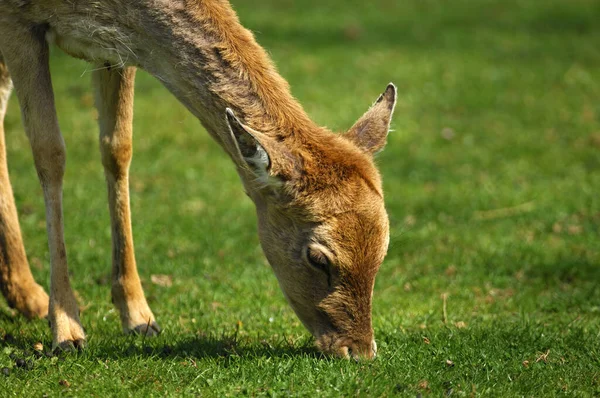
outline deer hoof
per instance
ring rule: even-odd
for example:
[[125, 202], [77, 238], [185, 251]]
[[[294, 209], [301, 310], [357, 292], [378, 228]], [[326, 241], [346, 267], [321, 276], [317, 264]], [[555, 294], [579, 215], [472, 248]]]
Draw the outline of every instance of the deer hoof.
[[82, 351], [85, 346], [85, 339], [76, 339], [74, 340], [67, 340], [60, 343], [56, 346], [54, 350], [53, 349], [54, 354], [64, 353], [68, 353]]

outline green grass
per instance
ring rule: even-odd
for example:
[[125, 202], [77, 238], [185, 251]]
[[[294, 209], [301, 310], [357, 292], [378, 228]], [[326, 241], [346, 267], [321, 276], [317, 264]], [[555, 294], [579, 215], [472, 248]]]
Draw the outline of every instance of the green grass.
[[[9, 376], [0, 375], [0, 396], [112, 395], [301, 396], [379, 395], [600, 396], [600, 25], [600, 7], [595, 0], [483, 0], [479, 1], [381, 0], [362, 2], [307, 0], [233, 0], [243, 23], [254, 30], [311, 116], [320, 123], [340, 131], [350, 127], [391, 80], [398, 85], [400, 96], [387, 149], [377, 158], [383, 175], [392, 233], [390, 251], [377, 279], [374, 296], [374, 325], [380, 355], [373, 363], [357, 363], [320, 357], [312, 347], [312, 341], [285, 302], [258, 244], [253, 206], [245, 196], [230, 161], [189, 113], [148, 74], [138, 74], [131, 188], [137, 260], [145, 291], [165, 333], [155, 339], [122, 336], [117, 315], [110, 302], [110, 231], [103, 174], [98, 151], [88, 65], [53, 51], [52, 66], [60, 121], [69, 151], [64, 193], [66, 237], [73, 287], [79, 294], [89, 346], [83, 354], [37, 359], [30, 348], [39, 340], [48, 348], [52, 339], [45, 321], [27, 322], [0, 303], [0, 336], [13, 336], [0, 344], [0, 368], [9, 367]], [[42, 196], [14, 97], [6, 121], [10, 169], [28, 254], [36, 278], [47, 287], [49, 272]], [[152, 284], [150, 275], [167, 274], [174, 279], [171, 287]], [[25, 368], [15, 366], [19, 357], [27, 360]], [[445, 324], [442, 296], [446, 297]]]

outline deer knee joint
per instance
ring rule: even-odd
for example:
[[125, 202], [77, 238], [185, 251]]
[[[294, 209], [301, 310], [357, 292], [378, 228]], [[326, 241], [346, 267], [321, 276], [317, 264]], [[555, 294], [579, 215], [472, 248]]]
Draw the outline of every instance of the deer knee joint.
[[119, 174], [127, 170], [131, 161], [132, 155], [132, 146], [130, 141], [124, 141], [112, 139], [112, 140], [108, 137], [103, 137], [100, 141], [101, 156], [103, 165], [105, 170], [113, 174]]
[[66, 150], [64, 142], [60, 136], [55, 140], [32, 140], [31, 142], [36, 168], [41, 181], [43, 184], [50, 183], [61, 182], [64, 175], [66, 162]]

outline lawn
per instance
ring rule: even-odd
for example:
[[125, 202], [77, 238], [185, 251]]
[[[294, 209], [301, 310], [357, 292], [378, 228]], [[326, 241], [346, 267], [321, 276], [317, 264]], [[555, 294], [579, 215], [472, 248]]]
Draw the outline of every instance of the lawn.
[[[89, 345], [83, 353], [59, 356], [34, 355], [33, 344], [51, 345], [51, 333], [45, 320], [28, 322], [0, 302], [0, 369], [0, 396], [156, 396], [161, 395], [248, 396], [599, 396], [600, 386], [600, 4], [594, 0], [454, 0], [373, 0], [368, 2], [333, 0], [232, 0], [243, 22], [269, 51], [306, 110], [317, 122], [339, 131], [349, 128], [391, 80], [399, 87], [399, 99], [387, 148], [378, 156], [391, 224], [391, 245], [375, 285], [373, 319], [380, 354], [375, 361], [358, 363], [319, 356], [311, 339], [285, 301], [259, 246], [253, 205], [245, 196], [231, 162], [197, 122], [158, 82], [145, 73], [138, 73], [134, 128], [134, 158], [131, 171], [133, 225], [138, 266], [149, 302], [164, 332], [156, 339], [121, 335], [119, 318], [110, 301], [110, 226], [89, 72], [93, 67], [53, 50], [51, 60], [59, 117], [68, 150], [64, 195], [66, 238], [72, 281], [80, 302]], [[14, 96], [6, 120], [9, 165], [28, 256], [37, 281], [48, 287], [49, 271], [43, 200]]]

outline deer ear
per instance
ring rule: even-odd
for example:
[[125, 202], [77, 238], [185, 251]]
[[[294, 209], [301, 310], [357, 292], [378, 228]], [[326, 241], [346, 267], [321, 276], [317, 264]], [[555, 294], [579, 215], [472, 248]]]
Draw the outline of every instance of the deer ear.
[[268, 177], [268, 173], [271, 163], [270, 157], [264, 147], [259, 141], [257, 137], [260, 133], [257, 132], [242, 124], [230, 108], [226, 108], [226, 118], [235, 147], [236, 152], [233, 157], [240, 167], [246, 168], [250, 170], [259, 177]]
[[384, 92], [371, 107], [355, 124], [344, 136], [362, 149], [372, 154], [374, 154], [382, 150], [385, 146], [397, 97], [397, 90], [394, 84], [390, 83]]

